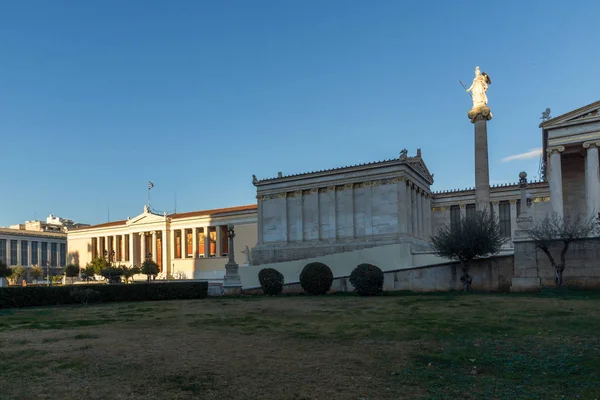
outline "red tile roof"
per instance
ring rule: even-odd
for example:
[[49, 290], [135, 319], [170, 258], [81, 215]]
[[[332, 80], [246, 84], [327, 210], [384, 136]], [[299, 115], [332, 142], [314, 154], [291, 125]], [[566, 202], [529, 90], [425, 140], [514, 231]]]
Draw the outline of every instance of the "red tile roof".
[[251, 204], [249, 205], [231, 207], [208, 210], [193, 211], [189, 212], [179, 213], [169, 215], [170, 218], [175, 219], [187, 218], [201, 216], [218, 216], [222, 214], [239, 212], [250, 211], [257, 211], [257, 204]]

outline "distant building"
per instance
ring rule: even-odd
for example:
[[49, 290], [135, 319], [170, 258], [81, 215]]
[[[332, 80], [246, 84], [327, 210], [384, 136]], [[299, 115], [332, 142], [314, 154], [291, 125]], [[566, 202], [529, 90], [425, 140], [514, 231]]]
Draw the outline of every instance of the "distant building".
[[29, 267], [33, 266], [50, 267], [62, 267], [66, 266], [67, 254], [67, 234], [62, 232], [49, 232], [20, 229], [6, 228], [0, 228], [0, 260], [9, 266], [15, 266], [20, 265]]
[[72, 220], [63, 218], [50, 214], [45, 221], [36, 220], [28, 221], [22, 224], [15, 224], [8, 227], [11, 229], [44, 232], [61, 232], [65, 233], [69, 230], [91, 226], [88, 224], [76, 223]]

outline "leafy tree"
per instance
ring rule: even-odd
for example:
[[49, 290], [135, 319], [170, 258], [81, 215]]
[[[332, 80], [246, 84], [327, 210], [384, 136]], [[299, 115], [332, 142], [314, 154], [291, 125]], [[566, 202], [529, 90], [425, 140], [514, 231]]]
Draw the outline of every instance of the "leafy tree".
[[126, 283], [129, 283], [129, 281], [134, 275], [142, 273], [140, 268], [136, 266], [131, 266], [133, 267], [129, 268], [126, 266], [120, 266], [123, 271], [123, 279], [124, 277]]
[[32, 276], [35, 280], [40, 279], [43, 275], [43, 269], [39, 266], [33, 266], [31, 270]]
[[103, 258], [97, 257], [98, 258], [94, 258], [91, 262], [86, 265], [86, 273], [87, 271], [87, 267], [90, 267], [90, 272], [93, 272], [87, 276], [90, 276], [96, 274], [100, 275], [102, 270], [106, 269], [109, 266], [107, 261]]
[[109, 283], [120, 283], [121, 281], [121, 277], [123, 274], [123, 269], [118, 267], [108, 267], [101, 271], [101, 275], [106, 279], [107, 279]]
[[158, 275], [159, 271], [159, 267], [157, 263], [156, 263], [152, 260], [145, 260], [142, 265], [141, 269], [141, 273], [147, 275], [147, 280], [150, 281], [150, 277], [153, 276], [154, 278]]
[[96, 274], [94, 265], [89, 264], [83, 269], [82, 276], [86, 281], [87, 282]]
[[70, 264], [65, 267], [65, 275], [70, 278], [71, 278], [71, 283], [73, 283], [73, 278], [78, 276], [80, 271], [80, 267], [76, 265]]
[[460, 261], [462, 265], [462, 271], [461, 280], [464, 291], [471, 291], [472, 278], [469, 274], [469, 268], [472, 261], [478, 258], [498, 253], [502, 245], [506, 239], [502, 237], [499, 224], [496, 220], [493, 214], [486, 211], [478, 211], [471, 217], [461, 218], [457, 226], [447, 225], [440, 229], [431, 239], [433, 249], [438, 256], [445, 258]]
[[26, 276], [27, 271], [26, 271], [25, 267], [18, 265], [20, 266], [15, 266], [11, 268], [10, 267], [11, 273], [8, 277], [10, 283], [14, 285], [17, 284], [20, 279]]
[[[539, 222], [535, 223], [524, 229], [534, 242], [536, 247], [543, 251], [546, 255], [555, 271], [555, 282], [556, 286], [562, 286], [563, 282], [563, 272], [566, 266], [566, 254], [572, 241], [580, 238], [584, 238], [597, 231], [598, 227], [598, 221], [596, 217], [585, 217], [579, 214], [574, 217], [565, 216], [564, 218], [555, 213]], [[560, 254], [560, 262], [557, 263], [550, 250], [553, 244], [562, 243], [562, 248]]]

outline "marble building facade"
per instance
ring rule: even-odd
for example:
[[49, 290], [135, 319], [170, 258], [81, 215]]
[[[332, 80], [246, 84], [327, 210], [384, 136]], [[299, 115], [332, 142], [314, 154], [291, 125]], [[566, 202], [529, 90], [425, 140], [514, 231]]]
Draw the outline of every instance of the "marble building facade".
[[248, 205], [235, 207], [170, 214], [154, 214], [146, 205], [142, 214], [135, 217], [69, 231], [68, 236], [70, 262], [83, 267], [96, 257], [105, 258], [110, 257], [111, 262], [118, 265], [139, 266], [149, 257], [159, 265], [161, 278], [171, 277], [185, 279], [222, 280], [224, 268], [228, 258], [228, 249], [227, 226], [232, 224], [236, 232], [234, 247], [237, 260], [245, 260], [245, 246], [252, 247], [256, 242], [256, 205]]

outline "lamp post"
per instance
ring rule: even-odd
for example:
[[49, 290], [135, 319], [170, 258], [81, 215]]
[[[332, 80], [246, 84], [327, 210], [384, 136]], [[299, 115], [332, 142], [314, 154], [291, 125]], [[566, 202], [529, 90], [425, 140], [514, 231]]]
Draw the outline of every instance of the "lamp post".
[[228, 248], [229, 252], [229, 260], [225, 266], [226, 272], [224, 277], [223, 288], [226, 294], [241, 294], [242, 283], [241, 282], [241, 278], [239, 274], [239, 265], [235, 262], [234, 249], [234, 241], [235, 233], [233, 224], [228, 224], [227, 231], [227, 235], [229, 239], [229, 244]]
[[47, 286], [50, 286], [50, 282], [49, 267], [49, 261], [46, 261], [47, 280]]

